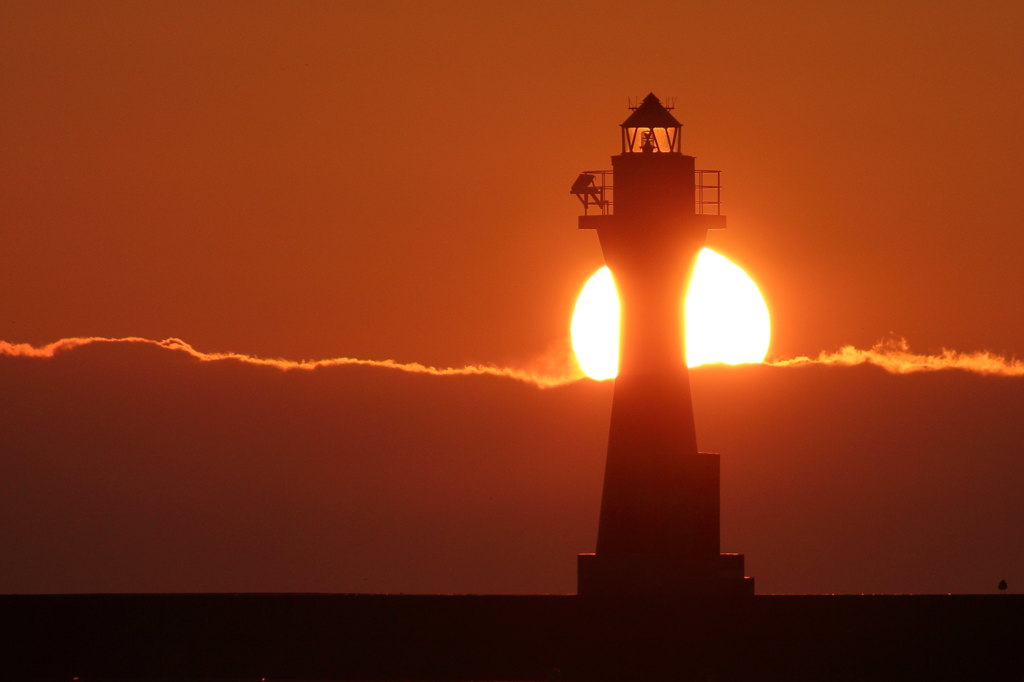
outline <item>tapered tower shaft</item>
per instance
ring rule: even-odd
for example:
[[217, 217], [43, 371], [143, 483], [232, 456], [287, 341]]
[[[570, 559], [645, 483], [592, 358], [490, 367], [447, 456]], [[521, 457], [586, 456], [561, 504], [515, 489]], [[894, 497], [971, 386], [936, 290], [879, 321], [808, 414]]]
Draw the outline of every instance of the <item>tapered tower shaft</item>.
[[718, 556], [718, 457], [698, 454], [688, 373], [684, 358], [682, 313], [684, 294], [699, 250], [704, 246], [707, 227], [695, 214], [694, 191], [695, 158], [678, 153], [626, 152], [612, 158], [615, 196], [614, 219], [597, 228], [604, 257], [615, 279], [620, 301], [620, 348], [619, 371], [615, 383], [597, 547], [598, 555], [665, 555], [694, 558]]

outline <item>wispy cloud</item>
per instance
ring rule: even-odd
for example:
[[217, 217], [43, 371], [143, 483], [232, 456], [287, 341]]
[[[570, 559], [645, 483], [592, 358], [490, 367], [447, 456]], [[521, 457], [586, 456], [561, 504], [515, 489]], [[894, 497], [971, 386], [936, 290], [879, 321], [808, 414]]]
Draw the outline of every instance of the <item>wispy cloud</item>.
[[185, 353], [203, 362], [234, 361], [286, 370], [312, 370], [322, 367], [349, 365], [369, 366], [437, 376], [491, 375], [509, 378], [545, 388], [561, 385], [581, 378], [578, 369], [557, 367], [559, 363], [539, 362], [537, 369], [500, 367], [492, 365], [476, 364], [459, 367], [436, 367], [419, 363], [400, 362], [393, 360], [372, 360], [344, 357], [298, 361], [279, 358], [265, 358], [234, 352], [207, 352], [198, 350], [183, 340], [176, 338], [157, 340], [135, 337], [108, 338], [104, 337], [72, 337], [41, 346], [22, 343], [13, 343], [0, 340], [0, 355], [39, 358], [51, 358], [58, 354], [91, 344], [109, 344], [113, 343], [146, 344], [173, 351]]
[[1024, 376], [1024, 362], [985, 351], [977, 352], [962, 352], [944, 349], [937, 355], [926, 355], [912, 352], [906, 340], [899, 338], [882, 341], [867, 349], [860, 349], [847, 345], [834, 352], [822, 352], [816, 357], [803, 356], [790, 359], [778, 360], [767, 363], [773, 366], [794, 366], [819, 364], [851, 366], [871, 363], [894, 374], [944, 370], [962, 370], [984, 375], [1015, 376]]
[[[202, 362], [233, 361], [285, 370], [314, 370], [318, 368], [346, 365], [367, 366], [437, 376], [489, 375], [508, 378], [545, 388], [563, 385], [584, 378], [573, 360], [550, 353], [524, 369], [482, 364], [473, 364], [460, 367], [437, 367], [414, 362], [401, 362], [389, 359], [373, 360], [345, 357], [298, 361], [280, 358], [267, 358], [233, 352], [208, 352], [198, 350], [183, 340], [176, 338], [156, 340], [139, 337], [71, 337], [41, 346], [0, 340], [0, 356], [47, 358], [91, 344], [145, 344], [187, 354]], [[882, 341], [866, 350], [847, 345], [834, 352], [821, 351], [816, 357], [804, 356], [768, 361], [764, 364], [776, 367], [790, 367], [816, 365], [833, 365], [850, 366], [871, 364], [895, 374], [945, 370], [961, 370], [983, 375], [1024, 377], [1024, 362], [985, 351], [969, 352], [945, 350], [935, 355], [912, 353], [906, 340], [899, 338]]]

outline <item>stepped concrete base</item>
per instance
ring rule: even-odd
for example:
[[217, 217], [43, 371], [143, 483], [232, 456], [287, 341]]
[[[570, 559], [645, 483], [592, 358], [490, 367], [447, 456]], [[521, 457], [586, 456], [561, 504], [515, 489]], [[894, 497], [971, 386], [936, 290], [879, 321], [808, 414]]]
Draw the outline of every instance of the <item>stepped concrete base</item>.
[[752, 596], [754, 592], [754, 579], [744, 576], [744, 558], [742, 554], [724, 553], [709, 559], [693, 559], [670, 557], [635, 555], [614, 556], [585, 553], [577, 555], [578, 593], [582, 596], [686, 596], [691, 595]]

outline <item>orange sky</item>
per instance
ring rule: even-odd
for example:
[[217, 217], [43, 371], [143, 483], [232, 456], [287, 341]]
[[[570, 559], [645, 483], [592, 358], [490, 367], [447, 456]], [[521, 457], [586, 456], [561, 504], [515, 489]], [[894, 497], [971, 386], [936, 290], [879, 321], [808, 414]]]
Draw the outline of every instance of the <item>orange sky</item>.
[[[564, 370], [572, 303], [586, 278], [602, 264], [596, 236], [575, 229], [579, 204], [567, 192], [578, 171], [609, 167], [628, 96], [676, 97], [685, 152], [698, 156], [698, 167], [722, 169], [728, 229], [711, 235], [709, 245], [741, 265], [760, 283], [774, 314], [774, 358], [785, 359], [905, 337], [911, 352], [961, 351], [945, 362], [1015, 377], [955, 371], [896, 375], [866, 366], [704, 367], [693, 380], [700, 446], [723, 452], [723, 548], [746, 553], [760, 591], [989, 591], [1000, 577], [1021, 584], [1021, 363], [1024, 353], [1024, 205], [1019, 201], [1024, 151], [1024, 7], [1018, 2], [699, 3], [359, 2], [8, 2], [0, 3], [0, 231], [0, 342], [40, 346], [68, 337], [178, 338], [198, 350], [294, 360], [336, 358], [456, 367], [483, 362], [510, 376], [441, 377], [373, 364], [286, 372], [242, 362], [200, 362], [175, 344], [91, 343], [40, 360], [28, 347], [0, 344], [0, 381], [8, 400], [0, 415], [0, 545], [11, 551], [0, 569], [0, 591], [111, 590], [571, 591], [574, 553], [592, 549], [611, 386], [584, 381], [543, 391], [514, 378]], [[894, 345], [899, 362], [932, 363]]]
[[944, 347], [1024, 356], [1024, 318], [1018, 293], [1024, 288], [1024, 208], [1021, 203], [1024, 103], [1024, 9], [1017, 3], [637, 3], [627, 12], [614, 3], [120, 3], [6, 2], [0, 9], [3, 154], [0, 158], [0, 339], [39, 344], [74, 335], [181, 337], [199, 348], [297, 359], [344, 356], [446, 365], [480, 362], [520, 365], [564, 350], [571, 304], [585, 277], [602, 263], [596, 238], [574, 229], [578, 205], [566, 192], [577, 171], [608, 166], [628, 97], [654, 92], [677, 99], [686, 152], [697, 155], [699, 167], [722, 168], [729, 227], [709, 243], [745, 267], [760, 283], [774, 312], [776, 357], [869, 345], [892, 332], [925, 353]]

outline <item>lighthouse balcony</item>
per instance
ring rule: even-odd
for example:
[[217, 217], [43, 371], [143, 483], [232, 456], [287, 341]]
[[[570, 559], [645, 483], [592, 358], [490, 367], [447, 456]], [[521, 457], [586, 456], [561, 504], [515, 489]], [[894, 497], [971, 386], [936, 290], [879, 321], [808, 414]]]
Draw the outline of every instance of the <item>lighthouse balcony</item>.
[[[578, 217], [578, 229], [593, 229], [613, 223], [614, 203], [613, 170], [590, 170], [579, 174], [569, 192], [579, 199], [584, 210], [584, 214]], [[698, 225], [705, 229], [721, 229], [725, 227], [725, 217], [721, 212], [721, 170], [695, 170], [694, 175], [694, 212]]]

